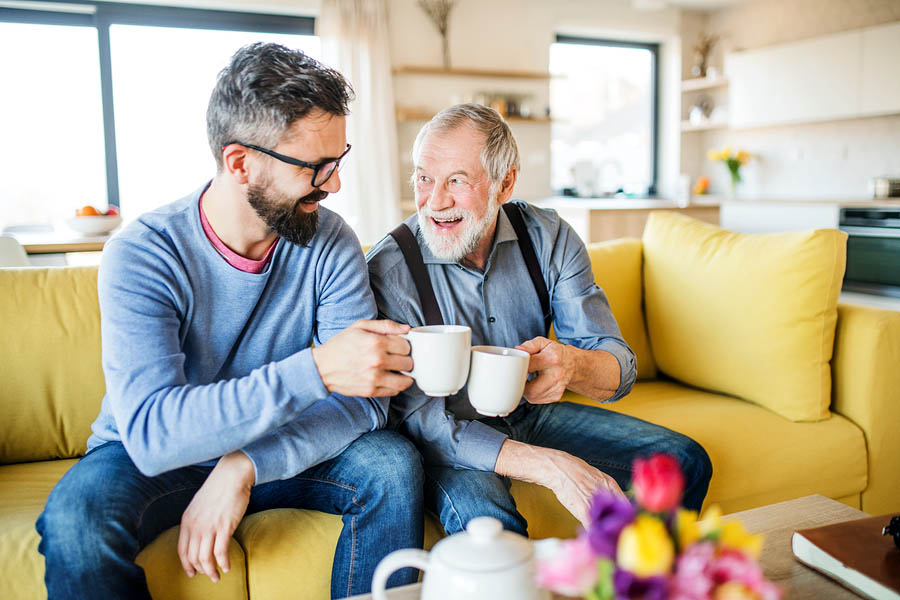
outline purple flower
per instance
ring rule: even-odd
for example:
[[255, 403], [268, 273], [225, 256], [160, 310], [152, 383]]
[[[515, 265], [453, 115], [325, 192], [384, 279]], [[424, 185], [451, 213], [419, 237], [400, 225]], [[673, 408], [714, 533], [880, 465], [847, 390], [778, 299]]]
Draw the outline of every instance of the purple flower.
[[640, 598], [644, 600], [665, 600], [667, 596], [667, 578], [663, 576], [656, 576], [645, 578], [639, 578], [629, 571], [617, 569], [614, 575], [614, 587], [617, 600], [621, 599]]
[[615, 559], [618, 539], [622, 529], [634, 520], [636, 511], [633, 505], [629, 502], [608, 492], [602, 491], [596, 493], [592, 499], [589, 509], [589, 515], [590, 523], [586, 531], [592, 550], [599, 556]]

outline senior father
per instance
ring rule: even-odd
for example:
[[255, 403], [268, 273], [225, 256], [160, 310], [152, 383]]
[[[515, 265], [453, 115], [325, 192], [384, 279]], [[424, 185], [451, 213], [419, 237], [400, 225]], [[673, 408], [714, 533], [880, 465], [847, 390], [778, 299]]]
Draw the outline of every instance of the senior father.
[[[465, 390], [446, 398], [427, 398], [415, 384], [391, 401], [391, 424], [414, 439], [426, 462], [426, 507], [435, 510], [448, 534], [463, 529], [471, 518], [488, 514], [501, 520], [506, 528], [526, 535], [527, 524], [510, 495], [510, 478], [536, 483], [551, 489], [562, 504], [584, 524], [592, 492], [603, 488], [619, 494], [630, 482], [632, 459], [663, 451], [676, 456], [686, 474], [685, 506], [700, 508], [711, 476], [711, 464], [703, 447], [680, 433], [598, 407], [559, 402], [566, 388], [598, 401], [615, 401], [629, 393], [636, 376], [635, 356], [622, 338], [603, 291], [595, 284], [586, 247], [567, 223], [553, 211], [539, 209], [519, 201], [510, 202], [519, 169], [518, 149], [509, 127], [495, 110], [467, 103], [443, 110], [421, 129], [413, 146], [413, 179], [417, 213], [401, 226], [371, 249], [367, 257], [371, 282], [381, 316], [417, 327], [430, 322], [436, 310], [444, 323], [471, 326], [472, 344], [517, 347], [531, 354], [529, 370], [534, 374], [517, 409], [506, 417], [480, 418], [468, 402]], [[412, 273], [419, 271], [419, 288], [432, 287], [437, 306], [420, 298]], [[551, 321], [559, 342], [546, 338]]]
[[[376, 563], [392, 549], [422, 546], [422, 458], [403, 435], [385, 430], [388, 398], [413, 383], [397, 372], [412, 367], [404, 325], [378, 320], [360, 244], [346, 222], [318, 204], [340, 188], [339, 163], [349, 150], [344, 125], [352, 90], [342, 76], [300, 53], [274, 44], [254, 44], [240, 49], [219, 75], [207, 109], [208, 139], [218, 167], [214, 179], [190, 195], [141, 217], [106, 244], [99, 273], [103, 365], [107, 391], [85, 455], [56, 485], [38, 522], [49, 597], [150, 598], [144, 572], [133, 560], [164, 529], [181, 523], [178, 551], [185, 573], [219, 579], [217, 566], [227, 573], [229, 540], [244, 514], [272, 508], [308, 508], [342, 515], [344, 525], [335, 551], [331, 592], [335, 598], [369, 591]], [[393, 585], [414, 582], [416, 574], [411, 568], [389, 582]]]

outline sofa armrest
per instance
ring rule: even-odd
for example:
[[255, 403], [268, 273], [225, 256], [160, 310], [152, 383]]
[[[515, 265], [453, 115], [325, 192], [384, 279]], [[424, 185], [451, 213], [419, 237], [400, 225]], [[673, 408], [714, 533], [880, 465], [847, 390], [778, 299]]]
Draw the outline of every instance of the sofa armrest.
[[877, 515], [900, 510], [900, 437], [897, 430], [900, 425], [900, 312], [841, 303], [838, 307], [838, 317], [834, 353], [832, 361], [832, 410], [848, 418], [863, 430], [866, 439], [868, 467], [868, 484], [861, 498], [861, 510]]

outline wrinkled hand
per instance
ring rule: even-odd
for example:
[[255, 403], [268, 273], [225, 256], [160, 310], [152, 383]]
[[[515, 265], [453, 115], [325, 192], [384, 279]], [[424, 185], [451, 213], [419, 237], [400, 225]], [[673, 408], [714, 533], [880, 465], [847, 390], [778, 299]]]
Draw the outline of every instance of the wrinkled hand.
[[549, 449], [541, 449], [547, 451], [547, 458], [550, 468], [547, 472], [547, 485], [554, 493], [561, 504], [587, 528], [589, 524], [588, 516], [591, 499], [596, 491], [602, 489], [626, 499], [626, 497], [613, 477], [599, 470], [582, 460], [565, 452]]
[[525, 385], [524, 395], [527, 401], [533, 404], [546, 404], [559, 401], [566, 390], [575, 373], [576, 367], [576, 362], [568, 347], [560, 343], [539, 336], [515, 347], [531, 354], [529, 366], [529, 372], [535, 372], [536, 376]]
[[330, 392], [359, 397], [386, 397], [393, 396], [412, 385], [413, 379], [395, 371], [412, 371], [413, 364], [408, 341], [398, 335], [409, 332], [409, 326], [388, 320], [360, 320], [336, 335], [323, 345], [312, 348], [313, 358], [326, 389]]
[[193, 498], [182, 517], [177, 549], [182, 566], [189, 577], [193, 577], [197, 572], [207, 575], [214, 583], [220, 579], [216, 564], [226, 573], [230, 570], [228, 548], [231, 537], [246, 511], [255, 474], [251, 461], [243, 452], [237, 451], [222, 457]]

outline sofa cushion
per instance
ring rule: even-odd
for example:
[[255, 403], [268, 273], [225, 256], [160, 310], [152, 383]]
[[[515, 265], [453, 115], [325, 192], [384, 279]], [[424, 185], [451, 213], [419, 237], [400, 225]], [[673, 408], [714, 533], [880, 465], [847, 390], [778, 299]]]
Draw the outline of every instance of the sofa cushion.
[[[689, 436], [705, 448], [713, 464], [713, 476], [705, 505], [715, 503], [728, 513], [816, 493], [836, 499], [857, 495], [867, 486], [866, 446], [863, 432], [845, 417], [834, 413], [830, 419], [815, 423], [793, 422], [759, 406], [731, 397], [697, 390], [672, 382], [640, 382], [626, 398], [603, 407], [665, 426]], [[587, 404], [592, 402], [574, 394], [567, 394], [564, 399]]]
[[609, 301], [611, 309], [624, 338], [636, 355], [638, 371], [638, 379], [652, 379], [656, 377], [656, 365], [653, 358], [644, 321], [644, 315], [642, 303], [643, 294], [642, 269], [642, 242], [637, 239], [621, 239], [590, 244], [588, 250], [596, 283], [604, 290]]
[[794, 421], [815, 421], [827, 418], [831, 395], [830, 363], [834, 343], [838, 296], [845, 266], [846, 234], [835, 229], [776, 234], [738, 234], [672, 212], [652, 212], [644, 232], [644, 290], [649, 337], [658, 369], [687, 384], [748, 399]]
[[[47, 597], [44, 581], [44, 559], [37, 549], [40, 538], [35, 528], [35, 524], [53, 487], [77, 460], [57, 460], [0, 466], [0, 598], [14, 598], [20, 600], [35, 600]], [[176, 553], [178, 528], [174, 527], [162, 534], [138, 555], [136, 562], [145, 569], [152, 597], [169, 599], [200, 598], [246, 599], [246, 563], [243, 551], [237, 541], [230, 544], [229, 553], [232, 569], [215, 585], [205, 576], [186, 577]]]
[[0, 464], [80, 456], [85, 452], [91, 424], [97, 417], [105, 388], [100, 359], [100, 321], [97, 297], [97, 267], [92, 267], [0, 269], [0, 315], [0, 337], [4, 345], [0, 369], [0, 419], [4, 433], [0, 438]]

